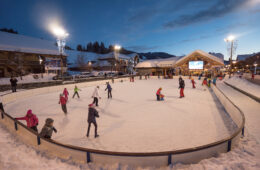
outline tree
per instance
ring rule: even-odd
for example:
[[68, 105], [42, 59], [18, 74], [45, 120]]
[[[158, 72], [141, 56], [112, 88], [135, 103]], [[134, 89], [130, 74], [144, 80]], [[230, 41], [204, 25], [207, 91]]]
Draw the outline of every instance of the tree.
[[100, 47], [98, 42], [96, 41], [93, 45], [93, 52], [98, 53], [100, 53]]
[[13, 30], [12, 28], [10, 29], [5, 28], [1, 28], [0, 31], [11, 33], [16, 34], [18, 34], [18, 31]]
[[83, 50], [82, 45], [78, 44], [80, 45], [77, 45], [77, 51], [82, 51]]
[[93, 45], [90, 41], [87, 45], [87, 47], [86, 51], [91, 52], [93, 51]]
[[101, 42], [100, 47], [100, 52], [101, 54], [105, 54], [107, 50], [103, 42]]
[[86, 66], [87, 65], [87, 61], [86, 63], [84, 56], [82, 54], [78, 54], [75, 62], [77, 66], [77, 67], [81, 68]]

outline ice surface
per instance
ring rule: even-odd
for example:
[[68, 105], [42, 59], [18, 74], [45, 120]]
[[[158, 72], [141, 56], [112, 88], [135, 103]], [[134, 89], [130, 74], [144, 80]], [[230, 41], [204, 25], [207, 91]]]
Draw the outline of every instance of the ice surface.
[[[97, 120], [100, 137], [96, 139], [93, 137], [94, 127], [92, 127], [90, 137], [86, 138], [87, 124], [88, 104], [92, 102], [91, 96], [94, 90], [94, 86], [85, 88], [80, 91], [80, 99], [72, 99], [73, 92], [70, 90], [69, 102], [67, 106], [68, 110], [68, 116], [64, 115], [58, 102], [59, 92], [49, 94], [39, 95], [10, 103], [5, 106], [5, 111], [15, 117], [24, 116], [28, 108], [32, 109], [35, 114], [40, 118], [39, 129], [43, 126], [44, 122], [47, 117], [52, 117], [55, 121], [54, 123], [59, 132], [52, 137], [56, 140], [65, 143], [89, 148], [113, 151], [142, 152], [168, 151], [170, 150], [181, 149], [203, 145], [220, 140], [230, 135], [235, 129], [235, 127], [222, 106], [211, 92], [207, 90], [203, 91], [199, 82], [197, 89], [192, 89], [190, 81], [186, 79], [185, 98], [181, 99], [179, 97], [178, 80], [144, 80], [133, 83], [127, 82], [112, 84], [113, 99], [107, 99], [107, 94], [104, 90], [105, 86], [101, 86], [100, 91], [101, 98], [100, 105], [97, 109], [101, 117]], [[155, 95], [156, 91], [159, 87], [163, 88], [162, 92], [165, 96], [165, 101], [158, 102]]]

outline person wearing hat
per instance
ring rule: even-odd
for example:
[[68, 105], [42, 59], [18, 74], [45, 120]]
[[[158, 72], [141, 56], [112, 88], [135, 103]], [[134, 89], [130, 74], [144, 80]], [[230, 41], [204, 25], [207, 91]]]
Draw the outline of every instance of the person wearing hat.
[[67, 101], [63, 94], [60, 94], [59, 104], [61, 104], [61, 107], [63, 111], [65, 114], [66, 116], [67, 112], [67, 108], [66, 105]]
[[181, 78], [180, 82], [179, 83], [180, 94], [180, 98], [184, 97], [184, 91], [185, 83], [183, 79]]
[[89, 137], [90, 127], [91, 127], [91, 123], [93, 123], [95, 127], [95, 137], [96, 139], [99, 135], [97, 133], [97, 128], [96, 117], [99, 117], [98, 111], [94, 108], [94, 104], [89, 104], [88, 117], [88, 128], [86, 136]]
[[64, 95], [66, 100], [68, 101], [69, 92], [68, 92], [67, 88], [64, 88], [63, 95]]
[[27, 127], [32, 129], [37, 132], [38, 132], [37, 125], [38, 127], [38, 119], [36, 115], [32, 113], [32, 111], [30, 108], [27, 112], [26, 116], [22, 117], [14, 118], [17, 120], [25, 120], [27, 123]]
[[107, 84], [106, 82], [107, 86], [105, 90], [105, 91], [108, 90], [108, 98], [112, 98], [112, 88], [110, 84], [109, 83], [108, 81]]
[[96, 104], [94, 105], [98, 106], [98, 98], [101, 99], [101, 97], [99, 95], [99, 86], [97, 86], [94, 91], [92, 96], [94, 99], [92, 104]]
[[56, 129], [53, 125], [54, 120], [50, 118], [47, 118], [45, 122], [45, 124], [42, 129], [39, 135], [44, 138], [51, 139], [53, 131], [56, 133], [57, 133], [57, 130]]

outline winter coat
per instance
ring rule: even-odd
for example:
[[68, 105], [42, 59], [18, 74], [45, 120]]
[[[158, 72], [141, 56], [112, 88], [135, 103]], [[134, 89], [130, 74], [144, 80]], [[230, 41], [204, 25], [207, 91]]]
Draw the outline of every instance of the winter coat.
[[68, 90], [66, 89], [64, 89], [63, 94], [66, 96], [70, 95], [69, 94]]
[[75, 87], [74, 90], [75, 93], [79, 91], [80, 89], [77, 87]]
[[16, 118], [16, 120], [26, 120], [27, 124], [28, 125], [26, 126], [30, 128], [38, 125], [38, 120], [37, 116], [33, 114], [31, 110], [28, 110], [28, 111], [26, 115], [27, 116]]
[[194, 79], [191, 80], [192, 84], [196, 84], [195, 83]]
[[53, 131], [57, 132], [57, 131], [51, 124], [53, 121], [54, 120], [49, 118], [45, 120], [47, 121], [46, 122], [41, 131], [39, 135], [41, 136], [39, 137], [50, 138], [51, 138]]
[[112, 88], [110, 84], [107, 84], [107, 88], [104, 90], [112, 91]]
[[64, 105], [65, 105], [67, 101], [65, 97], [61, 96], [60, 95], [60, 99], [59, 104]]
[[11, 82], [11, 86], [17, 86], [17, 84], [18, 80], [16, 78], [12, 79], [11, 77], [10, 82]]
[[99, 96], [99, 92], [98, 88], [95, 88], [94, 92], [93, 93], [92, 97], [101, 97]]
[[160, 95], [161, 93], [161, 89], [158, 89], [156, 93], [156, 95]]
[[89, 108], [88, 117], [88, 123], [96, 123], [96, 117], [99, 117], [99, 115], [96, 109], [92, 107]]
[[179, 84], [179, 88], [184, 88], [185, 87], [185, 83], [184, 80], [181, 80]]
[[179, 84], [180, 82], [182, 79], [183, 78], [179, 77]]

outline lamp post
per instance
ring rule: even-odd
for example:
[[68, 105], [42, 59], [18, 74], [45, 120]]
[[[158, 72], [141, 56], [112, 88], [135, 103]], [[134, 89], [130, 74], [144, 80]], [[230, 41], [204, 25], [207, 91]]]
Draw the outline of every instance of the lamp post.
[[69, 34], [63, 29], [60, 27], [54, 27], [52, 30], [53, 34], [57, 37], [57, 43], [60, 55], [60, 60], [61, 60], [60, 64], [61, 70], [61, 74], [62, 80], [64, 80], [63, 73], [63, 59], [64, 49], [66, 44], [65, 39]]
[[231, 35], [224, 39], [225, 42], [230, 43], [230, 67], [229, 71], [231, 74], [231, 71], [233, 67], [232, 63], [232, 59], [234, 51], [234, 43], [235, 37], [232, 35]]
[[39, 57], [39, 61], [41, 69], [41, 78], [43, 78], [43, 70], [42, 67], [43, 69], [42, 64], [43, 61], [40, 55]]
[[91, 68], [92, 62], [91, 61], [88, 62], [89, 69], [91, 72]]
[[115, 72], [116, 70], [116, 61], [117, 61], [119, 56], [119, 52], [121, 48], [121, 46], [120, 45], [116, 45], [114, 46], [115, 54]]
[[255, 62], [254, 64], [255, 68], [254, 74], [256, 75], [257, 65], [259, 65]]

